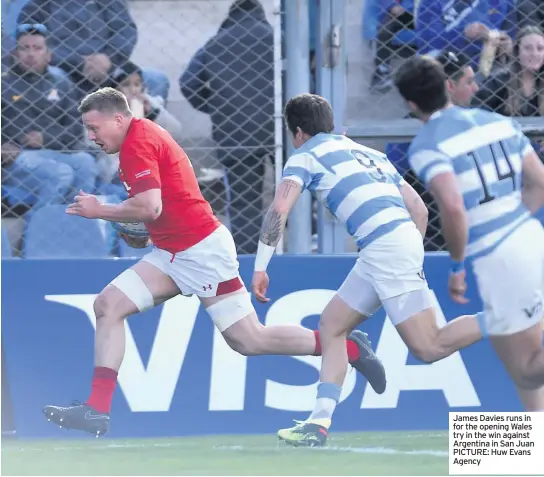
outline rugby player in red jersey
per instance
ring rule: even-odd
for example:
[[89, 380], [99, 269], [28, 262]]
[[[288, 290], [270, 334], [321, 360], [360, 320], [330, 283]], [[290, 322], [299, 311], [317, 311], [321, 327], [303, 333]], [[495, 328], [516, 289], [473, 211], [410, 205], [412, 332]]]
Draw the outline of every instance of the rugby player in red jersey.
[[[67, 213], [93, 219], [123, 222], [145, 222], [154, 246], [153, 250], [107, 285], [94, 302], [96, 320], [94, 373], [89, 397], [85, 403], [69, 406], [46, 406], [43, 411], [49, 420], [66, 428], [81, 430], [100, 436], [109, 430], [111, 402], [124, 352], [125, 338], [124, 320], [129, 316], [156, 306], [177, 295], [196, 295], [231, 348], [244, 355], [321, 355], [319, 332], [295, 325], [263, 326], [259, 321], [249, 295], [240, 277], [234, 241], [229, 231], [214, 215], [210, 206], [201, 194], [195, 174], [187, 155], [165, 130], [148, 119], [134, 119], [123, 93], [110, 88], [103, 88], [82, 99], [79, 109], [90, 138], [107, 153], [120, 153], [119, 171], [130, 198], [119, 204], [103, 204], [93, 195], [80, 193], [68, 208]], [[346, 342], [350, 364], [364, 375], [368, 375], [375, 390], [380, 393], [386, 389], [385, 373], [363, 332], [354, 332]], [[149, 245], [149, 239], [122, 236], [130, 246], [143, 247]]]

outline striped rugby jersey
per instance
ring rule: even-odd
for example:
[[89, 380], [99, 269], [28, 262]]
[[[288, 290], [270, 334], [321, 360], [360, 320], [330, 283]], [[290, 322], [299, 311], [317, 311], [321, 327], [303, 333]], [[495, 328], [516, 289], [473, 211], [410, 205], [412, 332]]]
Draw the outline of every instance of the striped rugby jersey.
[[391, 232], [404, 222], [411, 222], [411, 218], [398, 188], [405, 182], [384, 154], [361, 145], [342, 135], [320, 133], [309, 140], [292, 154], [284, 167], [283, 178], [295, 180], [305, 189], [311, 191], [320, 202], [341, 222], [345, 224], [349, 233], [355, 240], [359, 248], [363, 249], [377, 239]]
[[480, 109], [467, 109], [454, 106], [435, 113], [421, 129], [410, 145], [408, 153], [412, 169], [427, 186], [434, 177], [443, 172], [453, 172], [456, 176], [458, 185], [463, 197], [469, 224], [469, 234], [466, 257], [475, 258], [487, 255], [524, 222], [530, 218], [530, 213], [522, 202], [521, 194], [522, 160], [532, 149], [530, 142], [522, 132], [520, 126], [510, 118]]

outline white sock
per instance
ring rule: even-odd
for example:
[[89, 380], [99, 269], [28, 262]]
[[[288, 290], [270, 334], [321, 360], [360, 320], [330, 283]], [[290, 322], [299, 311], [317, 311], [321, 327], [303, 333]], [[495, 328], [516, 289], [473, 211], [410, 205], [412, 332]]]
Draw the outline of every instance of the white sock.
[[324, 419], [328, 418], [329, 420], [332, 416], [336, 407], [337, 403], [334, 399], [321, 397], [317, 399], [316, 404], [314, 410], [308, 419]]

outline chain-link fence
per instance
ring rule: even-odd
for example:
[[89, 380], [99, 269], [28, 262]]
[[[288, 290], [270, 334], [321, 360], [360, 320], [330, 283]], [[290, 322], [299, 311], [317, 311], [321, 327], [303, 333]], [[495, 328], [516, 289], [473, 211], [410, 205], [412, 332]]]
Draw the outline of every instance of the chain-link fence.
[[[274, 138], [275, 128], [282, 127], [278, 117], [278, 85], [281, 81], [277, 47], [280, 22], [275, 0], [260, 0], [261, 8], [250, 0], [116, 0], [97, 2], [52, 0], [2, 0], [2, 223], [10, 238], [8, 253], [24, 256], [124, 256], [138, 253], [120, 244], [111, 227], [98, 221], [66, 220], [62, 209], [77, 189], [95, 192], [109, 202], [127, 197], [117, 175], [117, 157], [102, 154], [86, 141], [75, 107], [79, 98], [98, 86], [111, 85], [126, 93], [136, 115], [148, 117], [167, 128], [186, 150], [194, 163], [203, 193], [221, 219], [230, 226], [240, 253], [254, 253], [263, 210], [271, 200], [274, 183], [273, 161], [281, 146]], [[542, 1], [523, 0], [465, 2], [360, 0], [346, 0], [344, 27], [347, 58], [346, 104], [343, 121], [352, 136], [354, 130], [375, 130], [377, 134], [365, 134], [364, 144], [386, 151], [397, 168], [425, 199], [430, 211], [427, 250], [444, 249], [435, 204], [410, 171], [406, 155], [407, 143], [387, 142], [405, 127], [402, 120], [409, 112], [392, 84], [394, 72], [403, 59], [419, 52], [438, 55], [448, 73], [450, 94], [456, 104], [481, 106], [513, 116], [527, 116], [543, 122], [544, 97], [542, 78], [544, 49]], [[310, 0], [310, 58], [315, 59], [318, 1]], [[535, 147], [540, 150], [539, 138], [535, 136]], [[314, 80], [317, 66], [312, 60]]]
[[[344, 123], [349, 126], [348, 133], [369, 145], [386, 152], [391, 160], [406, 179], [421, 195], [429, 208], [429, 224], [425, 244], [428, 251], [444, 250], [445, 245], [441, 230], [436, 204], [410, 169], [406, 155], [410, 138], [405, 129], [415, 129], [401, 119], [410, 117], [408, 109], [394, 86], [394, 73], [404, 59], [419, 53], [434, 55], [444, 66], [449, 79], [448, 88], [452, 101], [459, 106], [478, 106], [510, 116], [532, 118], [544, 130], [544, 22], [544, 1], [514, 0], [467, 2], [425, 0], [413, 1], [367, 0], [363, 2], [347, 0], [346, 5], [345, 26], [348, 69]], [[539, 135], [532, 134], [536, 151], [544, 152]]]
[[118, 155], [106, 155], [86, 138], [77, 110], [78, 100], [99, 87], [111, 86], [125, 92], [135, 116], [149, 118], [165, 128], [185, 149], [192, 161], [203, 193], [220, 219], [231, 228], [240, 253], [255, 253], [263, 209], [270, 202], [273, 189], [275, 144], [275, 84], [282, 65], [275, 54], [280, 19], [273, 0], [110, 0], [106, 2], [87, 2], [83, 0], [2, 0], [2, 222], [4, 252], [25, 257], [88, 257], [141, 255], [139, 251], [126, 247], [108, 223], [65, 216], [65, 207], [80, 189], [97, 195], [106, 202], [118, 202], [128, 197], [118, 175]]

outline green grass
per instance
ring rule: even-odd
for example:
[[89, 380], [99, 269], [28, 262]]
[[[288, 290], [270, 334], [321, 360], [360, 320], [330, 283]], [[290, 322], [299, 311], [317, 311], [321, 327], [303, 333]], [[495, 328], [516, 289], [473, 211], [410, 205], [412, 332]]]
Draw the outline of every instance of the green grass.
[[420, 475], [448, 475], [447, 449], [448, 437], [446, 432], [433, 433], [406, 432], [402, 433], [363, 433], [333, 434], [329, 439], [327, 447], [319, 449], [293, 448], [277, 442], [274, 435], [246, 436], [218, 436], [193, 438], [116, 440], [112, 439], [40, 440], [2, 441], [2, 475]]

